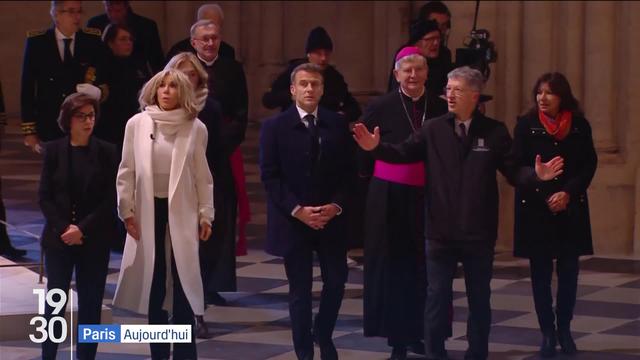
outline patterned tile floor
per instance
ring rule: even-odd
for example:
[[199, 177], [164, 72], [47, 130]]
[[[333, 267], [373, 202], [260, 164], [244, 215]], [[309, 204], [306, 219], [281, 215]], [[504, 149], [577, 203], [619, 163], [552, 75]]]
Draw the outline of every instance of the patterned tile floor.
[[[266, 254], [262, 249], [266, 221], [264, 197], [257, 166], [257, 140], [259, 125], [251, 124], [243, 149], [247, 162], [246, 173], [253, 215], [248, 228], [250, 253], [237, 259], [238, 292], [222, 294], [230, 301], [227, 307], [209, 307], [205, 317], [214, 336], [208, 340], [198, 340], [198, 354], [201, 359], [256, 360], [268, 359], [277, 360], [294, 359], [289, 329], [286, 294], [288, 287], [281, 260]], [[640, 359], [640, 261], [631, 259], [609, 259], [593, 257], [583, 259], [578, 298], [573, 325], [576, 342], [581, 352], [574, 359]], [[533, 308], [527, 263], [505, 254], [499, 254], [495, 263], [495, 274], [492, 283], [493, 322], [490, 339], [490, 359], [536, 359], [540, 337]], [[0, 170], [3, 180], [4, 199], [8, 209], [8, 219], [21, 229], [39, 234], [43, 220], [37, 206], [36, 192], [40, 167], [40, 157], [26, 152], [17, 133], [17, 127], [10, 127], [0, 159]], [[353, 266], [350, 271], [347, 289], [334, 336], [341, 359], [387, 359], [389, 350], [384, 339], [362, 337], [362, 266]], [[453, 336], [446, 344], [452, 359], [462, 359], [466, 348], [465, 325], [467, 310], [463, 279], [459, 278], [454, 281], [454, 317]], [[149, 359], [149, 348], [143, 344], [100, 344], [98, 359]], [[39, 346], [25, 340], [0, 342], [0, 359], [39, 359]], [[116, 284], [121, 255], [112, 252], [104, 304], [110, 306]], [[39, 258], [38, 242], [13, 229], [10, 234], [16, 246], [28, 250], [28, 258], [34, 261]], [[144, 323], [146, 318], [114, 308], [112, 322], [121, 324]], [[317, 299], [321, 286], [320, 278], [315, 278], [313, 291]], [[61, 359], [70, 349], [67, 343], [59, 352]], [[1, 284], [0, 289], [5, 291], [10, 284]], [[319, 275], [319, 269], [315, 269], [314, 275]]]

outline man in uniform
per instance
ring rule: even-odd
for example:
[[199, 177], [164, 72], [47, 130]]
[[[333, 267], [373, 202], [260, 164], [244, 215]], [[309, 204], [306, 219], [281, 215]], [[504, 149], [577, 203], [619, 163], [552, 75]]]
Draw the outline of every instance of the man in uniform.
[[22, 129], [25, 136], [25, 144], [37, 153], [41, 150], [40, 141], [50, 141], [64, 136], [57, 123], [60, 106], [67, 95], [80, 90], [98, 98], [107, 96], [106, 86], [100, 86], [100, 90], [93, 85], [101, 84], [100, 73], [100, 62], [105, 58], [99, 30], [90, 28], [80, 29], [82, 9], [80, 1], [52, 1], [50, 12], [55, 26], [47, 30], [30, 31], [26, 42], [21, 83], [21, 105]]
[[165, 64], [165, 59], [160, 40], [157, 24], [153, 20], [134, 13], [128, 1], [103, 1], [105, 9], [105, 13], [94, 17], [88, 21], [87, 26], [100, 29], [102, 32], [109, 23], [122, 24], [130, 28], [133, 33], [134, 39], [134, 49], [133, 56], [137, 58], [149, 67], [149, 70], [154, 74], [162, 70]]

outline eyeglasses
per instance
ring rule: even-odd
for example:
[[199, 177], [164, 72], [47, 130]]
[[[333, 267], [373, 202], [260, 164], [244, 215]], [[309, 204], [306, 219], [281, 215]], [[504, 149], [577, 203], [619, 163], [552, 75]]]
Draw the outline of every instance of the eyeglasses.
[[194, 38], [194, 40], [199, 41], [205, 44], [211, 43], [215, 43], [218, 39], [219, 38], [215, 36], [211, 36], [211, 37], [198, 38]]
[[95, 119], [95, 113], [93, 112], [89, 113], [77, 112], [72, 115], [72, 118], [85, 122], [89, 120], [94, 121]]
[[71, 16], [80, 16], [83, 14], [83, 10], [81, 9], [63, 9], [58, 11], [60, 13], [66, 13], [70, 15]]
[[445, 94], [454, 96], [455, 97], [460, 97], [464, 92], [468, 91], [467, 89], [457, 88], [453, 88], [446, 86], [443, 90]]
[[434, 36], [422, 38], [421, 37], [420, 41], [424, 41], [425, 43], [430, 44], [441, 40], [440, 36], [438, 35], [439, 36]]

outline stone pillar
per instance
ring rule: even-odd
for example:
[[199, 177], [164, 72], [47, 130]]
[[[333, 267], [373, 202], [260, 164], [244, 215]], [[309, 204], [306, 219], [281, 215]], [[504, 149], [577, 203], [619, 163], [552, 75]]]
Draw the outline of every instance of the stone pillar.
[[585, 51], [584, 62], [584, 109], [590, 120], [593, 130], [596, 148], [603, 152], [615, 152], [619, 149], [614, 131], [616, 118], [614, 109], [616, 90], [615, 85], [615, 23], [616, 15], [614, 2], [601, 1], [585, 2], [585, 20], [588, 25], [584, 30]]

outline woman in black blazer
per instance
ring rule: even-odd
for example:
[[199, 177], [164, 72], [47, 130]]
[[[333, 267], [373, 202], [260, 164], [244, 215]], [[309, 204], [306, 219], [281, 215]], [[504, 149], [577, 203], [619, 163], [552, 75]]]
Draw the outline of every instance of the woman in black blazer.
[[[540, 353], [544, 357], [555, 356], [557, 341], [564, 353], [574, 354], [577, 350], [570, 331], [570, 325], [576, 300], [577, 284], [579, 268], [579, 256], [593, 254], [587, 191], [597, 167], [597, 157], [594, 147], [590, 125], [580, 110], [566, 77], [559, 73], [546, 73], [539, 78], [534, 86], [532, 96], [535, 104], [528, 113], [518, 120], [514, 133], [513, 150], [521, 166], [533, 166], [536, 157], [539, 153], [543, 162], [560, 155], [564, 160], [564, 171], [553, 180], [529, 186], [516, 186], [515, 207], [515, 234], [514, 255], [530, 259], [532, 287], [536, 312], [543, 337]], [[556, 262], [556, 272], [558, 276], [558, 288], [554, 315], [551, 283], [554, 258]]]
[[[104, 290], [109, 260], [109, 246], [115, 231], [115, 208], [116, 200], [115, 181], [117, 169], [115, 146], [93, 137], [92, 133], [97, 116], [98, 104], [96, 100], [82, 93], [74, 93], [66, 98], [61, 106], [58, 122], [66, 137], [47, 143], [39, 191], [39, 202], [46, 221], [42, 236], [42, 247], [44, 252], [48, 291], [57, 287], [68, 293], [74, 269], [78, 299], [78, 324], [99, 324]], [[77, 345], [78, 359], [95, 359], [97, 343], [81, 343]], [[42, 358], [55, 359], [58, 345], [47, 340], [42, 346]], [[45, 309], [45, 317], [49, 320], [53, 309], [47, 305]], [[59, 335], [62, 330], [60, 325], [53, 329]]]

